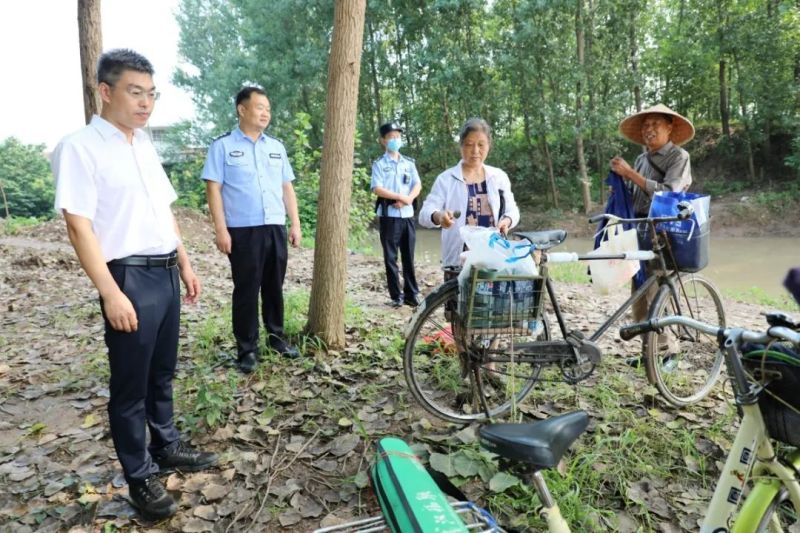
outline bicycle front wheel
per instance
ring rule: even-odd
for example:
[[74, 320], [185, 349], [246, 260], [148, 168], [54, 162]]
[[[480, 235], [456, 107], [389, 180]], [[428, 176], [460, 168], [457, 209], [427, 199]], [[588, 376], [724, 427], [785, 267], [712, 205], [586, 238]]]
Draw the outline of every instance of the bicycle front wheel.
[[[676, 407], [682, 407], [695, 403], [705, 397], [714, 386], [722, 370], [723, 357], [715, 337], [683, 326], [673, 326], [665, 329], [661, 333], [651, 332], [645, 338], [644, 356], [648, 380], [655, 385], [666, 401]], [[690, 275], [681, 278], [682, 284], [675, 278], [674, 290], [668, 284], [662, 285], [651, 307], [649, 319], [673, 315], [681, 315], [711, 324], [725, 325], [725, 314], [719, 293], [712, 283], [700, 276]]]
[[[412, 317], [406, 336], [403, 359], [405, 379], [413, 396], [428, 412], [447, 421], [466, 424], [489, 419], [507, 412], [530, 392], [536, 381], [540, 370], [538, 365], [515, 361], [489, 361], [492, 353], [505, 352], [509, 344], [499, 335], [479, 334], [463, 328], [457, 314], [458, 298], [458, 280], [450, 280], [428, 295]], [[550, 336], [546, 328], [541, 337]]]

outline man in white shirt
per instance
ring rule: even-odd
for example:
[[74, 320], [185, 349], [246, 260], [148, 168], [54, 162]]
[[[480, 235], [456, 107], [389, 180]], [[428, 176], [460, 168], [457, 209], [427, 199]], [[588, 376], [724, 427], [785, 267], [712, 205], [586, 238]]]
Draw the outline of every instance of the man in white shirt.
[[[113, 442], [128, 485], [132, 502], [146, 519], [163, 519], [175, 513], [178, 507], [157, 477], [157, 473], [177, 469], [194, 472], [217, 464], [217, 454], [196, 451], [181, 441], [173, 420], [173, 379], [176, 366], [180, 311], [179, 276], [186, 288], [186, 302], [195, 303], [201, 292], [201, 283], [193, 271], [169, 205], [177, 198], [147, 135], [140, 129], [146, 124], [158, 95], [152, 80], [153, 68], [148, 60], [132, 50], [116, 49], [103, 54], [98, 63], [98, 89], [103, 103], [100, 116], [94, 116], [89, 125], [64, 138], [53, 153], [52, 162], [56, 183], [55, 209], [65, 216], [69, 238], [85, 271], [98, 290], [104, 320], [110, 370], [109, 420]], [[146, 427], [150, 432], [149, 447]]]

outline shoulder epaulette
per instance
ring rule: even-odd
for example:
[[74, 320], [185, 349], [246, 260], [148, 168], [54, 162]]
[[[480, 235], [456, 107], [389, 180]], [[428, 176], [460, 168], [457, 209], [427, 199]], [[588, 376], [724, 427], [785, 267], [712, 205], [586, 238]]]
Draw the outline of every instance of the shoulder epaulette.
[[218, 140], [227, 136], [231, 135], [232, 131], [229, 131], [222, 134], [215, 138], [214, 138], [212, 142], [214, 142]]
[[401, 154], [403, 158], [404, 158], [409, 161], [413, 163], [415, 163], [415, 159], [406, 155], [402, 154]]
[[284, 144], [282, 140], [275, 137], [266, 133], [264, 133], [265, 136], [278, 142], [283, 145]]

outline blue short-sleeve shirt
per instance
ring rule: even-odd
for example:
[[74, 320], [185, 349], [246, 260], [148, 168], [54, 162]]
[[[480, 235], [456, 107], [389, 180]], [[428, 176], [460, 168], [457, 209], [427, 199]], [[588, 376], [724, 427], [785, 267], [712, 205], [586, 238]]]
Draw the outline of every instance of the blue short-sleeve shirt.
[[[382, 187], [396, 193], [406, 195], [410, 194], [415, 185], [421, 182], [415, 165], [414, 160], [401, 154], [399, 160], [392, 159], [387, 152], [372, 164], [371, 189], [373, 190], [377, 187]], [[414, 215], [413, 206], [407, 205], [399, 209], [389, 205], [387, 212], [382, 212], [383, 207], [379, 206], [376, 212], [377, 216], [385, 216], [399, 218], [408, 218]]]
[[294, 181], [295, 177], [284, 146], [282, 142], [262, 133], [256, 141], [248, 137], [238, 128], [214, 140], [209, 149], [201, 179], [222, 183], [222, 196], [225, 220], [228, 227], [247, 227], [273, 224], [284, 225], [286, 221], [286, 212], [283, 197], [283, 183]]

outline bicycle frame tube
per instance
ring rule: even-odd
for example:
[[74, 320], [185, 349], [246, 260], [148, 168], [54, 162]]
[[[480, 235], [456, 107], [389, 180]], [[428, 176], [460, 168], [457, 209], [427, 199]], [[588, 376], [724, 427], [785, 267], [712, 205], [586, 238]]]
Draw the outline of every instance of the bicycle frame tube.
[[529, 475], [529, 482], [535, 489], [539, 497], [542, 504], [542, 508], [540, 514], [547, 523], [549, 533], [570, 533], [570, 529], [563, 517], [557, 503], [552, 497], [544, 479], [540, 471], [536, 471]]
[[[555, 313], [559, 327], [564, 338], [567, 338], [567, 331], [565, 322], [558, 302], [555, 296], [555, 289], [551, 279], [548, 274], [545, 281], [547, 292]], [[544, 311], [545, 305], [544, 298], [540, 299], [541, 315], [544, 316]], [[552, 332], [551, 337], [552, 339]]]
[[737, 434], [716, 487], [710, 504], [701, 528], [701, 533], [718, 533], [727, 532], [742, 495], [742, 491], [746, 481], [750, 475], [756, 457], [774, 457], [774, 451], [770, 442], [766, 435], [766, 430], [761, 412], [757, 404], [741, 405], [744, 414]]
[[647, 278], [644, 284], [632, 295], [615, 311], [613, 315], [606, 320], [592, 335], [589, 340], [593, 342], [599, 339], [632, 305], [636, 301], [640, 299], [651, 286], [659, 281], [660, 277], [658, 276], [652, 276]]

